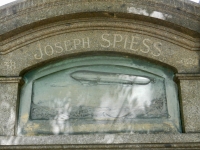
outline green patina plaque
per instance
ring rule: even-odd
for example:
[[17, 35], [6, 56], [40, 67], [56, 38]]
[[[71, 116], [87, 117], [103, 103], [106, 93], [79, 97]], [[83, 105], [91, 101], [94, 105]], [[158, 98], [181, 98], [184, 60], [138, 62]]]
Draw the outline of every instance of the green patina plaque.
[[173, 80], [174, 73], [170, 69], [162, 67], [146, 61], [134, 58], [103, 56], [94, 56], [92, 57], [86, 57], [69, 59], [47, 65], [43, 67], [32, 70], [24, 75], [24, 79], [25, 83], [21, 91], [18, 130], [18, 134], [27, 135], [52, 134], [70, 134], [103, 133], [146, 133], [169, 132], [181, 132], [180, 124], [179, 109], [176, 85]]

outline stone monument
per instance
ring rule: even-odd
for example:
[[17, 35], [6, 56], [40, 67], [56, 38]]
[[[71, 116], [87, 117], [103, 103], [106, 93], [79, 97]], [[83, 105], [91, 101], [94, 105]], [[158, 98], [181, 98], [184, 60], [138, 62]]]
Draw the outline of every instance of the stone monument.
[[167, 148], [176, 149], [200, 149], [200, 142], [200, 108], [199, 94], [200, 78], [199, 62], [200, 48], [200, 5], [189, 1], [175, 0], [64, 0], [19, 0], [10, 4], [0, 7], [0, 113], [0, 149], [126, 149], [163, 149]]

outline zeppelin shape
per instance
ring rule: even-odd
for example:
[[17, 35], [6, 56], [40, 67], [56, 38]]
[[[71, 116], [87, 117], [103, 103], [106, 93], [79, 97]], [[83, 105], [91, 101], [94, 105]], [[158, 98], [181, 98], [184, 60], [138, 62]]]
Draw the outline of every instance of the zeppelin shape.
[[106, 83], [113, 84], [127, 84], [131, 85], [134, 84], [145, 85], [150, 83], [151, 81], [151, 79], [146, 77], [136, 76], [124, 74], [113, 73], [103, 72], [84, 71], [83, 71], [75, 71], [77, 72], [73, 72], [71, 75], [72, 78], [84, 84], [88, 83], [108, 84]]

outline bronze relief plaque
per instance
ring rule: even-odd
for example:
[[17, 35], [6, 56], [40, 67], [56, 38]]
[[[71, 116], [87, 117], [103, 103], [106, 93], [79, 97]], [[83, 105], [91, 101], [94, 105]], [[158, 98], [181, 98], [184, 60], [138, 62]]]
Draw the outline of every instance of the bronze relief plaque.
[[180, 125], [177, 91], [176, 85], [173, 80], [173, 73], [170, 69], [159, 66], [144, 60], [120, 57], [102, 56], [95, 56], [91, 57], [84, 57], [65, 60], [36, 69], [29, 72], [24, 75], [25, 84], [22, 88], [20, 100], [19, 122], [18, 133], [23, 135], [38, 134], [61, 134], [118, 133], [146, 133], [169, 132], [181, 132]]

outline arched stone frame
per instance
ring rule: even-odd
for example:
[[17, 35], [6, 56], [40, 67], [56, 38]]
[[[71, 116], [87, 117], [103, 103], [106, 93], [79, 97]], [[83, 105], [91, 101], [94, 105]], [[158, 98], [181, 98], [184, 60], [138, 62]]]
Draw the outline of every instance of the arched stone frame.
[[[60, 58], [66, 58], [73, 55], [81, 54], [84, 52], [106, 52], [110, 51], [122, 52], [128, 55], [141, 56], [147, 59], [153, 60], [159, 63], [166, 64], [173, 67], [177, 70], [177, 75], [181, 80], [180, 86], [181, 92], [183, 117], [184, 121], [183, 127], [185, 132], [199, 132], [198, 122], [199, 118], [194, 114], [198, 112], [198, 85], [199, 59], [199, 52], [194, 50], [199, 50], [199, 23], [198, 19], [199, 13], [199, 7], [191, 4], [172, 0], [163, 2], [155, 1], [138, 1], [133, 4], [132, 1], [114, 1], [116, 2], [93, 1], [85, 3], [79, 1], [75, 3], [71, 1], [67, 3], [67, 7], [76, 9], [62, 9], [66, 3], [63, 1], [44, 2], [38, 1], [30, 1], [19, 3], [14, 6], [2, 11], [2, 21], [5, 21], [1, 29], [1, 57], [0, 61], [1, 65], [1, 76], [8, 76], [12, 78], [1, 78], [2, 90], [4, 94], [3, 99], [10, 103], [13, 109], [11, 110], [16, 110], [17, 94], [17, 82], [18, 78], [13, 78], [13, 76], [19, 76], [31, 68], [47, 63]], [[73, 42], [75, 39], [84, 38], [86, 41], [88, 34], [95, 43], [102, 41], [102, 36], [107, 39], [112, 40], [113, 45], [114, 38], [120, 41], [121, 36], [125, 42], [125, 35], [129, 36], [129, 41], [134, 36], [142, 43], [144, 49], [146, 47], [143, 43], [148, 42], [148, 38], [152, 44], [157, 46], [160, 42], [163, 49], [161, 50], [162, 54], [156, 57], [152, 54], [158, 55], [151, 51], [147, 53], [143, 48], [136, 51], [130, 49], [130, 44], [127, 49], [123, 49], [125, 43], [118, 42], [116, 44], [114, 48], [111, 44], [109, 48], [102, 47], [105, 43], [100, 43], [89, 49], [83, 47], [73, 51], [61, 51], [59, 47], [64, 36], [62, 32], [69, 33], [67, 38]], [[9, 129], [7, 128], [2, 131], [2, 135], [14, 135], [14, 129], [15, 115], [11, 115], [10, 120]], [[193, 139], [194, 135], [188, 134], [187, 136], [181, 135], [182, 141], [190, 142], [194, 140], [185, 140], [189, 137]], [[54, 54], [45, 55], [44, 48], [49, 48], [53, 47]], [[52, 45], [48, 46], [48, 41], [56, 41]], [[40, 47], [44, 54], [40, 60]], [[162, 135], [167, 141], [171, 141], [166, 135]], [[51, 6], [52, 10], [50, 14], [48, 8]], [[189, 93], [194, 91], [195, 97]], [[24, 18], [29, 18], [19, 22], [18, 21]], [[38, 28], [30, 30], [33, 26]], [[5, 98], [6, 95], [12, 95], [9, 97]], [[148, 135], [148, 137], [155, 136], [156, 135]], [[97, 39], [92, 34], [96, 34]], [[150, 6], [147, 10], [146, 5]], [[34, 12], [31, 10], [40, 10]], [[38, 16], [37, 18], [30, 16]], [[75, 40], [77, 43], [80, 40]], [[155, 9], [157, 14], [155, 15]]]

